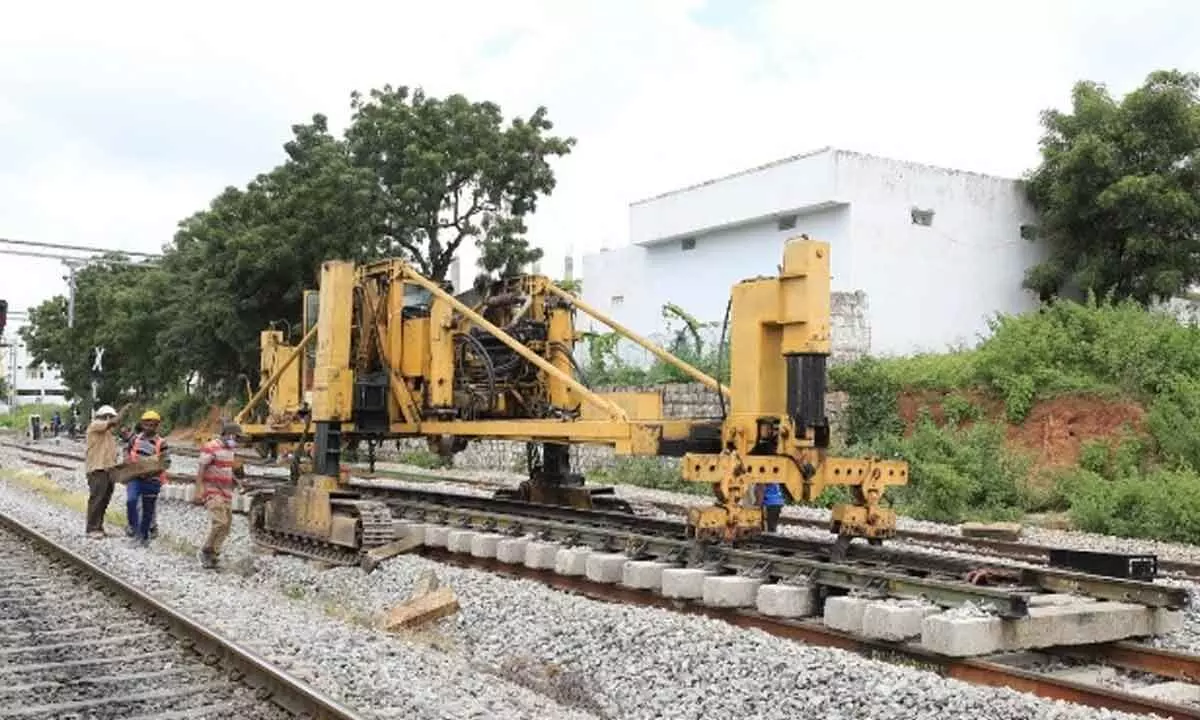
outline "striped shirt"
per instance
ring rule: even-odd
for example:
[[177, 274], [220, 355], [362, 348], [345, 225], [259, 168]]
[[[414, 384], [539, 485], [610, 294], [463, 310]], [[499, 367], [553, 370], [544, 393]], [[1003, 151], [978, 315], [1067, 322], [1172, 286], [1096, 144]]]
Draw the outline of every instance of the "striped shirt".
[[234, 472], [235, 454], [233, 449], [226, 447], [218, 438], [203, 444], [199, 461], [199, 469], [204, 487], [203, 499], [215, 497], [229, 501], [232, 497], [232, 490], [234, 483]]

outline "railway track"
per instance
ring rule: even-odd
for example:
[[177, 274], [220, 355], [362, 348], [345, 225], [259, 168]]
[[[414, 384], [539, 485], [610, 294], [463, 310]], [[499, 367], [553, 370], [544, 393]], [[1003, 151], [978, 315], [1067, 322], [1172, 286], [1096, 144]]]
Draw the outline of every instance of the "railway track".
[[[1000, 559], [1047, 566], [1053, 547], [1021, 541], [1008, 541], [901, 529], [897, 533], [897, 539], [916, 546], [936, 550], [991, 556]], [[430, 473], [426, 474], [415, 472], [394, 472], [362, 473], [357, 477], [425, 482], [433, 481], [492, 489], [510, 488], [510, 482]], [[1200, 582], [1200, 563], [1172, 560], [1159, 557], [1157, 561], [1158, 572], [1181, 579]], [[37, 455], [81, 462], [82, 458], [76, 453], [59, 451], [33, 446], [8, 444], [15, 449]], [[782, 525], [825, 531], [829, 528], [827, 521], [784, 516], [779, 520]], [[667, 502], [638, 502], [637, 505], [647, 506], [668, 514], [683, 517], [687, 510], [682, 504]], [[263, 467], [277, 467], [254, 456], [243, 455], [248, 465]], [[63, 469], [71, 469], [65, 466], [30, 457], [30, 463]], [[176, 448], [173, 452], [186, 455], [198, 454], [192, 447]]]
[[[1192, 685], [1200, 681], [1200, 656], [1184, 655], [1127, 642], [965, 659], [950, 658], [930, 652], [914, 643], [896, 643], [863, 638], [828, 628], [818, 620], [789, 620], [770, 617], [751, 611], [708, 607], [700, 604], [666, 598], [654, 593], [528, 567], [427, 546], [421, 554], [444, 563], [483, 570], [508, 577], [535, 580], [554, 588], [600, 601], [642, 605], [709, 617], [740, 627], [757, 629], [772, 635], [814, 645], [840, 648], [877, 659], [902, 662], [930, 670], [949, 678], [995, 687], [1005, 687], [1043, 697], [1123, 712], [1171, 718], [1200, 718], [1200, 705], [1166, 700], [1147, 694], [1147, 689], [1164, 682], [1180, 682]], [[1090, 675], [1101, 678], [1107, 675], [1126, 678], [1127, 690], [1083, 680]]]
[[[604, 601], [656, 606], [686, 613], [706, 615], [739, 626], [756, 628], [771, 634], [811, 644], [839, 647], [877, 658], [916, 664], [946, 676], [978, 684], [1008, 687], [1033, 694], [1103, 708], [1175, 718], [1200, 718], [1200, 705], [1155, 697], [1145, 689], [1168, 680], [1191, 685], [1200, 679], [1200, 657], [1172, 653], [1128, 642], [958, 660], [935, 654], [914, 643], [889, 643], [831, 630], [818, 620], [784, 620], [750, 611], [714, 608], [691, 602], [669, 599], [654, 591], [638, 590], [486, 558], [426, 545], [420, 552], [438, 561], [486, 570], [495, 574], [533, 579], [562, 590]], [[386, 501], [398, 517], [456, 528], [511, 535], [531, 534], [544, 540], [589, 544], [601, 549], [622, 550], [634, 557], [670, 557], [682, 544], [677, 524], [666, 520], [526, 505], [522, 503], [418, 490], [383, 489], [367, 484], [357, 488]], [[765, 546], [707, 559], [741, 571], [768, 572], [766, 564], [787, 565], [786, 574], [795, 575], [794, 564], [806, 566], [808, 577], [838, 587], [881, 590], [904, 596], [906, 592], [928, 598], [931, 591], [946, 604], [968, 596], [974, 601], [990, 598], [1003, 613], [1019, 616], [1023, 608], [1022, 597], [1032, 591], [1056, 589], [1061, 570], [1023, 578], [1038, 587], [965, 589], [959, 586], [940, 588], [938, 575], [962, 570], [951, 561], [940, 567], [930, 567], [927, 558], [906, 558], [890, 549], [856, 548], [850, 559], [859, 565], [858, 579], [814, 574], [827, 559], [819, 556], [821, 543], [782, 536], [764, 538]], [[1179, 603], [1178, 591], [1163, 587], [1159, 593], [1141, 597], [1155, 604]], [[1122, 679], [1124, 687], [1105, 686], [1103, 681], [1087, 682], [1089, 674], [1098, 678], [1107, 673]], [[1131, 585], [1105, 578], [1102, 583], [1127, 599]], [[761, 557], [767, 551], [775, 553], [775, 559]], [[860, 582], [863, 577], [873, 580], [865, 586]]]
[[163, 604], [26, 525], [0, 513], [0, 718], [51, 719], [175, 720], [207, 718], [361, 720], [358, 715], [287, 676], [234, 643]]

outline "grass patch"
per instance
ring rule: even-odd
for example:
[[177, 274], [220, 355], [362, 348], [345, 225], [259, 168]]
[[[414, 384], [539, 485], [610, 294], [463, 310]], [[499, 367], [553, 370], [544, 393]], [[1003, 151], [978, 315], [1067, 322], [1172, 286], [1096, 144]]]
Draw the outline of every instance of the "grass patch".
[[691, 482], [682, 479], [678, 460], [666, 458], [632, 457], [619, 457], [608, 467], [594, 470], [586, 474], [586, 479], [589, 484], [608, 484], [631, 485], [639, 487], [698, 495], [710, 495], [712, 491], [708, 484]]
[[[9, 412], [0, 414], [0, 428], [12, 429], [24, 433], [28, 427], [28, 420], [33, 415], [40, 415], [43, 427], [48, 430], [55, 411], [60, 412], [63, 418], [64, 424], [69, 422], [69, 406], [65, 404], [34, 404], [14, 407]], [[81, 418], [81, 422], [85, 422], [86, 418]]]
[[[44, 474], [36, 471], [0, 469], [0, 479], [8, 480], [41, 497], [50, 503], [73, 511], [82, 516], [86, 515], [88, 493], [68, 490]], [[164, 532], [160, 528], [156, 541], [171, 552], [185, 556], [194, 556], [199, 548], [191, 539]], [[110, 506], [105, 513], [105, 523], [123, 528], [128, 524], [127, 513], [122, 509]]]

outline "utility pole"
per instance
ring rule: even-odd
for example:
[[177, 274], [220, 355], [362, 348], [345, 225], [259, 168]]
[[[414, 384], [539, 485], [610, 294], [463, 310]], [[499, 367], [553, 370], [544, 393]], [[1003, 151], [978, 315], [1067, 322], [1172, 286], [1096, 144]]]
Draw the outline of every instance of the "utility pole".
[[68, 275], [64, 277], [68, 284], [68, 328], [74, 328], [76, 287], [76, 268], [81, 264], [77, 261], [64, 259], [63, 262], [68, 268]]
[[[68, 269], [68, 274], [62, 277], [68, 283], [68, 327], [74, 329], [76, 289], [76, 271], [89, 263], [99, 261], [114, 265], [138, 267], [152, 267], [161, 256], [156, 254], [121, 250], [116, 250], [64, 244], [42, 243], [0, 237], [0, 254], [60, 260]], [[130, 262], [103, 258], [100, 254], [120, 254], [132, 258], [140, 258], [141, 262]], [[78, 252], [95, 253], [91, 256], [79, 256]], [[3, 245], [16, 245], [18, 249], [3, 247]], [[64, 254], [60, 251], [69, 251], [73, 254]], [[60, 252], [44, 252], [45, 249]], [[19, 249], [29, 247], [35, 250]]]

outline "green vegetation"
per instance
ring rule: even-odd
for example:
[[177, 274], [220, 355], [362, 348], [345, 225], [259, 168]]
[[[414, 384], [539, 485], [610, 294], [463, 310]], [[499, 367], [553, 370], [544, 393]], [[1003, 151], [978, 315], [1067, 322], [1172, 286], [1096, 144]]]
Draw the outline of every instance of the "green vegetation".
[[1029, 197], [1039, 211], [1041, 225], [1035, 233], [1047, 241], [1052, 252], [1048, 260], [1030, 269], [1023, 284], [1047, 300], [1072, 284], [1086, 291], [1119, 299], [1132, 298], [1144, 304], [1183, 293], [1200, 279], [1200, 235], [1195, 231], [1200, 218], [1200, 159], [1195, 152], [1200, 143], [1200, 75], [1175, 71], [1152, 72], [1141, 87], [1117, 101], [1103, 85], [1086, 81], [1075, 85], [1070, 113], [1051, 110], [1042, 113], [1041, 165], [1029, 175]]
[[44, 425], [48, 425], [55, 411], [62, 412], [65, 423], [68, 418], [68, 406], [64, 404], [33, 404], [10, 408], [9, 412], [0, 415], [0, 428], [4, 428], [24, 431], [28, 426], [28, 418], [33, 415], [40, 415]]
[[657, 458], [637, 457], [619, 457], [609, 467], [595, 470], [587, 474], [587, 482], [595, 484], [616, 484], [631, 485], [653, 489], [702, 495], [711, 495], [711, 487], [705, 484], [689, 482], [682, 479], [678, 462], [664, 461]]
[[[1200, 515], [1189, 521], [1190, 498], [1200, 490], [1200, 328], [1182, 325], [1169, 315], [1144, 309], [1135, 302], [1103, 303], [1056, 301], [1033, 313], [995, 318], [991, 335], [974, 349], [912, 358], [867, 359], [832, 370], [831, 385], [851, 395], [846, 417], [846, 440], [852, 452], [904, 457], [912, 464], [911, 485], [892, 494], [902, 511], [919, 518], [944, 521], [1011, 518], [1025, 512], [1067, 511], [1080, 529], [1173, 540], [1200, 541]], [[1023, 421], [1036, 402], [1065, 395], [1138, 403], [1148, 410], [1144, 429], [1128, 428], [1119, 436], [1084, 442], [1077, 467], [1037, 470], [1031, 458], [1006, 443], [1006, 425]], [[938, 401], [945, 419], [939, 427], [926, 407], [906, 435], [897, 400], [906, 390], [914, 398], [923, 393]], [[1000, 417], [988, 417], [985, 405], [997, 406]]]
[[[613, 331], [609, 333], [584, 333], [586, 359], [581, 369], [584, 381], [592, 387], [635, 386], [650, 386], [663, 384], [693, 382], [692, 378], [678, 368], [657, 358], [647, 367], [628, 362], [622, 356], [620, 350], [625, 347], [635, 347], [636, 352], [645, 352]], [[719, 347], [717, 342], [706, 341], [703, 331], [719, 324], [701, 322], [676, 305], [668, 302], [662, 309], [670, 339], [663, 348], [675, 356], [706, 374], [728, 384], [730, 373], [730, 362], [728, 337]]]
[[448, 459], [443, 457], [432, 451], [427, 449], [416, 449], [402, 452], [397, 461], [404, 464], [425, 469], [437, 469], [449, 467]]
[[[514, 272], [542, 255], [525, 241], [525, 221], [556, 185], [550, 162], [571, 152], [575, 139], [554, 136], [545, 107], [508, 121], [495, 103], [472, 101], [458, 94], [436, 99], [415, 88], [389, 86], [351, 97], [351, 121], [342, 137], [332, 133], [323, 114], [292, 127], [283, 162], [239, 188], [229, 187], [215, 197], [208, 207], [183, 220], [157, 267], [136, 267], [100, 262], [78, 271], [74, 328], [67, 332], [67, 300], [59, 295], [30, 310], [30, 324], [20, 331], [35, 361], [61, 368], [66, 387], [79, 398], [90, 396], [92, 347], [106, 348], [98, 399], [118, 406], [122, 396], [149, 399], [180, 390], [190, 379], [198, 407], [240, 396], [259, 372], [259, 333], [271, 323], [289, 332], [288, 340], [297, 341], [303, 289], [315, 287], [321, 262], [333, 258], [361, 261], [392, 256], [405, 258], [430, 278], [442, 280], [464, 242], [481, 249], [480, 272], [491, 276]], [[181, 419], [192, 411], [180, 408]]]

